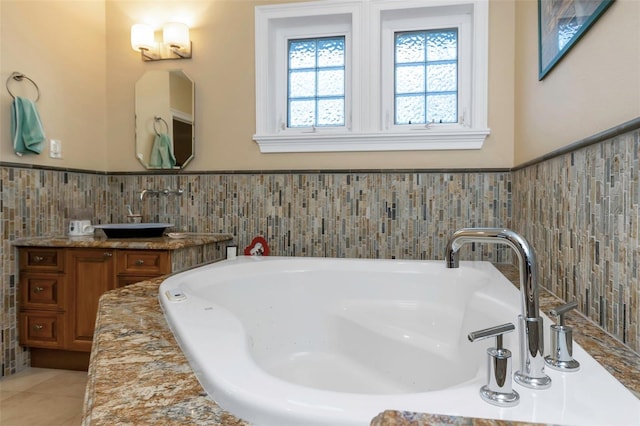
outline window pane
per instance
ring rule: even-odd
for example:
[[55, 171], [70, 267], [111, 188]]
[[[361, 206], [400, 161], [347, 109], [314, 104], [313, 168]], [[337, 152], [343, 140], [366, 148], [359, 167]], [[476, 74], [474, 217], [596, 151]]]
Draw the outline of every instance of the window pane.
[[424, 32], [418, 33], [401, 33], [396, 36], [396, 48], [395, 46], [396, 63], [401, 63], [424, 62], [425, 58], [425, 39]]
[[316, 92], [316, 79], [315, 81], [316, 73], [313, 71], [291, 71], [289, 79], [289, 95], [291, 98], [308, 97], [314, 97]]
[[288, 97], [288, 127], [296, 127], [345, 126], [345, 37], [328, 37], [299, 40], [289, 40]]
[[453, 60], [457, 59], [457, 30], [449, 30], [447, 31], [435, 31], [427, 33], [427, 61], [449, 60]]
[[318, 101], [318, 113], [317, 126], [340, 126], [344, 125], [344, 99], [323, 99]]
[[431, 95], [427, 97], [427, 119], [429, 123], [457, 123], [457, 95]]
[[314, 126], [315, 120], [315, 101], [311, 100], [304, 100], [300, 101], [289, 101], [289, 127], [309, 127]]
[[340, 69], [341, 70], [336, 70], [318, 71], [318, 96], [344, 96], [344, 71]]
[[449, 64], [427, 65], [427, 91], [432, 92], [457, 91], [457, 64], [453, 63], [454, 64]]
[[401, 96], [396, 98], [396, 124], [425, 124], [425, 96]]
[[417, 93], [425, 93], [425, 66], [421, 64], [419, 65], [397, 67], [396, 76], [396, 94]]
[[290, 41], [289, 46], [289, 69], [310, 68], [314, 68], [316, 65], [316, 45], [314, 41]]
[[443, 29], [406, 32], [395, 33], [395, 97], [396, 101], [395, 124], [452, 123], [457, 123], [458, 95], [457, 29]]
[[318, 67], [323, 67], [344, 66], [345, 62], [344, 53], [344, 38], [338, 39], [318, 40]]

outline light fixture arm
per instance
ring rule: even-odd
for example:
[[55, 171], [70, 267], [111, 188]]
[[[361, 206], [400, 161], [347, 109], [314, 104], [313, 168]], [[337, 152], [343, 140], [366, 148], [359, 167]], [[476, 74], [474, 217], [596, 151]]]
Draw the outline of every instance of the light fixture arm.
[[188, 59], [192, 57], [192, 43], [189, 37], [189, 29], [187, 25], [181, 23], [171, 22], [164, 25], [163, 30], [163, 42], [159, 43], [155, 41], [155, 31], [150, 27], [143, 24], [136, 24], [131, 27], [131, 45], [134, 51], [140, 51], [142, 61], [174, 60], [181, 59]]

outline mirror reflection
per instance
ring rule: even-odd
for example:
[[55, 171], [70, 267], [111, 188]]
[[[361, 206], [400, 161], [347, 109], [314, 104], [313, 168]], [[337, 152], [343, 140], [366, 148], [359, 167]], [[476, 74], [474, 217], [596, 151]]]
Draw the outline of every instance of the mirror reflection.
[[195, 146], [194, 115], [194, 82], [181, 70], [158, 70], [146, 72], [138, 81], [135, 86], [135, 123], [136, 157], [148, 169], [177, 169], [184, 168], [190, 160], [194, 158]]

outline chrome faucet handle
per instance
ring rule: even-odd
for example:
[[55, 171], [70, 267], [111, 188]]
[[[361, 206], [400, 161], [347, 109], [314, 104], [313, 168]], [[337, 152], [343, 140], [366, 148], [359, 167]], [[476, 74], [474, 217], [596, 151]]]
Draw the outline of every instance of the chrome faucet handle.
[[472, 332], [468, 334], [469, 341], [472, 342], [492, 337], [496, 337], [496, 347], [487, 349], [488, 359], [487, 380], [487, 384], [480, 388], [480, 395], [483, 400], [490, 404], [502, 407], [510, 407], [519, 404], [519, 395], [516, 391], [512, 389], [512, 380], [511, 351], [503, 347], [503, 335], [514, 330], [515, 326], [511, 323], [507, 323], [500, 325]]
[[558, 317], [558, 324], [551, 326], [551, 351], [550, 355], [545, 356], [545, 361], [546, 365], [553, 369], [566, 372], [573, 372], [578, 371], [580, 367], [580, 363], [573, 358], [573, 345], [572, 328], [568, 326], [564, 325], [564, 314], [574, 309], [578, 306], [577, 301], [573, 301], [553, 309], [549, 312], [551, 316]]

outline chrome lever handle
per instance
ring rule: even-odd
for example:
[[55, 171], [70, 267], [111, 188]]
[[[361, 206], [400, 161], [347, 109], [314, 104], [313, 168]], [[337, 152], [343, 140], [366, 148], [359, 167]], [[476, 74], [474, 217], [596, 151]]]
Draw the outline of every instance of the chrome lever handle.
[[572, 328], [564, 325], [564, 315], [571, 310], [576, 308], [578, 305], [576, 301], [573, 301], [555, 308], [548, 313], [553, 316], [558, 317], [558, 324], [551, 325], [551, 353], [544, 358], [546, 365], [553, 369], [568, 372], [578, 371], [580, 366], [579, 362], [572, 357], [573, 345]]
[[496, 337], [496, 347], [487, 349], [488, 359], [487, 384], [480, 388], [480, 395], [483, 400], [490, 404], [502, 407], [510, 407], [519, 404], [519, 394], [512, 389], [512, 381], [511, 352], [503, 347], [503, 335], [515, 330], [515, 326], [511, 323], [504, 324], [472, 332], [468, 334], [469, 341], [473, 342], [492, 337]]
[[[476, 331], [469, 333], [468, 337], [469, 341], [473, 342], [495, 336], [496, 338], [501, 340], [503, 334], [513, 331], [516, 327], [511, 323], [506, 323], [504, 324]], [[500, 341], [500, 345], [496, 345], [502, 348], [502, 341]]]
[[550, 311], [549, 314], [555, 317], [559, 317], [559, 325], [562, 326], [564, 325], [564, 314], [576, 308], [578, 305], [577, 301], [573, 301], [565, 304], [555, 308]]

